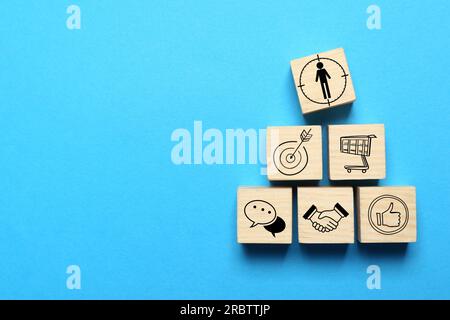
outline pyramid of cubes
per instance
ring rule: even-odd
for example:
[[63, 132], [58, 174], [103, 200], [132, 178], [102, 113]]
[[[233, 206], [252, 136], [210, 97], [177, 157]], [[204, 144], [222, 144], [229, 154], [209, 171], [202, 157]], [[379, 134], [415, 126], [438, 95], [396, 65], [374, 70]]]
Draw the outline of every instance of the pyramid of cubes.
[[[361, 185], [370, 180], [378, 180], [386, 178], [385, 124], [350, 124], [346, 125], [329, 125], [326, 129], [328, 136], [328, 169], [330, 181], [344, 181], [337, 186], [301, 186], [308, 180], [318, 181], [323, 178], [322, 127], [317, 125], [267, 127], [267, 176], [270, 181], [278, 181], [277, 187], [240, 186], [237, 192], [237, 239], [240, 244], [290, 244], [293, 240], [293, 214], [297, 215], [298, 243], [325, 243], [332, 244], [355, 243], [355, 215], [357, 219], [358, 240], [363, 243], [400, 243], [416, 241], [416, 192], [414, 186], [351, 186], [350, 181], [359, 180]], [[291, 61], [291, 67], [296, 89], [303, 114], [310, 113], [352, 103], [356, 99], [353, 83], [344, 50], [341, 48], [312, 55]]]

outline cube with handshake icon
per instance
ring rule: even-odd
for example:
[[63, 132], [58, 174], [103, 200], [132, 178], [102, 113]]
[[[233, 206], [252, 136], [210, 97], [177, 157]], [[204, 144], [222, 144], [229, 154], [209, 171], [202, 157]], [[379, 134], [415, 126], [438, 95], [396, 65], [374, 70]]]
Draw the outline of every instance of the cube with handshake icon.
[[315, 205], [312, 205], [308, 211], [303, 215], [303, 218], [311, 221], [312, 225], [317, 231], [322, 232], [331, 232], [337, 228], [341, 219], [346, 217], [350, 214], [338, 203], [336, 203], [333, 209], [329, 210], [322, 211], [318, 211]]
[[353, 190], [351, 187], [300, 187], [297, 189], [298, 199], [298, 231], [300, 243], [354, 243], [354, 233]]

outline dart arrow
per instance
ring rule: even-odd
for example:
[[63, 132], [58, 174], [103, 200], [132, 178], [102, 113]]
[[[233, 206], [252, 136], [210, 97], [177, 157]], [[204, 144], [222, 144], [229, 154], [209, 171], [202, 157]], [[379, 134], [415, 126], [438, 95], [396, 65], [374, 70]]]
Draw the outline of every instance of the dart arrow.
[[300, 140], [301, 140], [299, 144], [295, 150], [290, 156], [291, 159], [293, 156], [298, 150], [302, 144], [303, 142], [307, 142], [311, 139], [312, 135], [311, 133], [310, 135], [311, 129], [311, 127], [308, 131], [307, 133], [304, 129], [300, 135]]

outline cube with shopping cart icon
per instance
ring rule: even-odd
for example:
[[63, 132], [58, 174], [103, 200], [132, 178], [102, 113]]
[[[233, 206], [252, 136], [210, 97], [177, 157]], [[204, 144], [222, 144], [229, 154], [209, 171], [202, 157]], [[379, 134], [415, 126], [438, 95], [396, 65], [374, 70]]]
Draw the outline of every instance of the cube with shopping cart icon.
[[374, 179], [381, 179], [385, 178], [385, 136], [384, 125], [380, 124], [371, 124], [367, 125], [329, 125], [329, 174], [331, 180], [351, 180]]
[[340, 138], [340, 152], [343, 153], [355, 155], [359, 155], [362, 161], [362, 165], [343, 165], [349, 174], [354, 170], [361, 170], [362, 173], [366, 173], [370, 167], [366, 157], [370, 157], [371, 149], [371, 140], [377, 136], [373, 134], [368, 135], [345, 136]]

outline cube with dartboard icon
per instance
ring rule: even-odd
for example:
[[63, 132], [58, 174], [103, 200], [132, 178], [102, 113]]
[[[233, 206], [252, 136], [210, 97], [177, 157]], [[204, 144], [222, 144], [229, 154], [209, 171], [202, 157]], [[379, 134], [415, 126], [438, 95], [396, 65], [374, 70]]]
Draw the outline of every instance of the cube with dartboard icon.
[[416, 187], [408, 186], [400, 187], [357, 187], [357, 194], [358, 220], [358, 238], [361, 243], [393, 243], [416, 242], [417, 233], [416, 210]]
[[267, 127], [267, 175], [269, 180], [274, 181], [305, 180], [321, 180], [323, 175], [322, 162], [322, 135], [321, 126], [281, 126], [277, 127]]
[[356, 100], [356, 98], [350, 73], [345, 54], [344, 49], [339, 48], [329, 51], [316, 54], [291, 61], [291, 68], [296, 88], [302, 111], [305, 114], [350, 103]]

